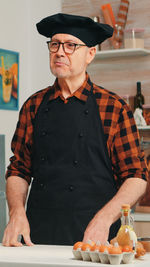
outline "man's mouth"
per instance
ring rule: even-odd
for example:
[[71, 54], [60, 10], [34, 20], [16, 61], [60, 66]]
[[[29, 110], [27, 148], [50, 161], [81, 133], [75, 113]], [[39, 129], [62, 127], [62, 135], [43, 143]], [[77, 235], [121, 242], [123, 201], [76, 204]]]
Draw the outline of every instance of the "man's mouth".
[[63, 66], [67, 65], [68, 67], [68, 64], [64, 62], [58, 61], [57, 62], [56, 60], [55, 65], [59, 66]]

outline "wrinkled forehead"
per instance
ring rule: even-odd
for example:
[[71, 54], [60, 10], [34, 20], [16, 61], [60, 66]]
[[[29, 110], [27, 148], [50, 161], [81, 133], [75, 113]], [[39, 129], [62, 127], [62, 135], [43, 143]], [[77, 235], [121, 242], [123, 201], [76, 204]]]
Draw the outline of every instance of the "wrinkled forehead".
[[57, 40], [55, 41], [68, 42], [66, 41], [75, 43], [86, 44], [82, 41], [80, 41], [82, 40], [78, 38], [73, 35], [69, 34], [61, 33], [56, 33], [58, 34], [54, 34], [51, 39], [52, 41], [55, 40], [53, 41]]

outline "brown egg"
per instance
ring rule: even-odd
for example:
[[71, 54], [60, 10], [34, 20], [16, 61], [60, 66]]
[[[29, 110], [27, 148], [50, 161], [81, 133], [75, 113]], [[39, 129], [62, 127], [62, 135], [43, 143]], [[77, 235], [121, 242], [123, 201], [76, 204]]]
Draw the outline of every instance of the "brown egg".
[[108, 246], [104, 245], [100, 245], [99, 248], [99, 252], [103, 252], [108, 251], [109, 247], [108, 249]]
[[109, 250], [109, 254], [122, 254], [122, 249], [119, 245], [118, 247], [112, 246], [114, 247], [110, 247]]
[[83, 244], [84, 243], [79, 241], [75, 243], [73, 247], [74, 250], [78, 250], [77, 249], [82, 247]]
[[99, 250], [99, 248], [100, 246], [95, 244], [95, 245], [92, 246], [90, 250], [92, 251]]
[[137, 247], [136, 250], [135, 258], [136, 257], [137, 258], [141, 256], [145, 255], [146, 252], [144, 248]]
[[122, 248], [122, 252], [133, 252], [133, 250], [131, 246], [125, 245], [127, 246], [123, 246]]
[[84, 243], [81, 248], [82, 251], [90, 250], [91, 249], [91, 245], [87, 243]]
[[92, 246], [96, 245], [95, 244], [95, 242], [90, 240], [88, 243]]

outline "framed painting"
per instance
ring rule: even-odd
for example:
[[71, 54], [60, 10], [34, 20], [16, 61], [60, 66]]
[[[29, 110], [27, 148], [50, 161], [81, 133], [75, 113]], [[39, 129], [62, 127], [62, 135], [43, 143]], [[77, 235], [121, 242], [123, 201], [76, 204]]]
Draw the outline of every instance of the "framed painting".
[[18, 110], [19, 90], [19, 53], [17, 52], [12, 51], [3, 49], [0, 48], [0, 109], [11, 110]]

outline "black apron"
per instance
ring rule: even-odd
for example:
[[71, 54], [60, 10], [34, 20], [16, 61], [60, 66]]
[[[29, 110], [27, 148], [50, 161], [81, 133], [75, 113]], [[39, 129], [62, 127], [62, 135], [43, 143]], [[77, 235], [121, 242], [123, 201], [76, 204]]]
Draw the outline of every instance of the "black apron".
[[[82, 240], [84, 232], [88, 224], [95, 214], [115, 195], [117, 191], [115, 181], [113, 176], [111, 162], [109, 158], [108, 152], [98, 108], [91, 83], [91, 92], [88, 91], [88, 98], [86, 102], [74, 97], [69, 98], [67, 104], [59, 97], [53, 100], [49, 101], [50, 91], [46, 94], [37, 112], [34, 123], [33, 154], [33, 181], [27, 205], [27, 216], [29, 221], [31, 232], [31, 240], [36, 244], [71, 245], [78, 241]], [[110, 229], [109, 240], [115, 237], [120, 225], [119, 219]]]

